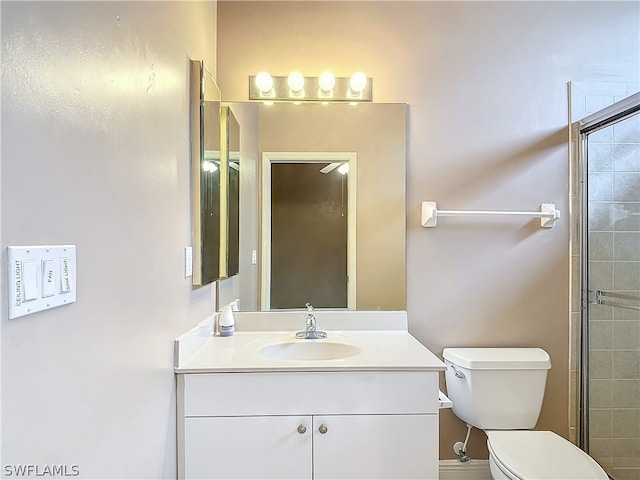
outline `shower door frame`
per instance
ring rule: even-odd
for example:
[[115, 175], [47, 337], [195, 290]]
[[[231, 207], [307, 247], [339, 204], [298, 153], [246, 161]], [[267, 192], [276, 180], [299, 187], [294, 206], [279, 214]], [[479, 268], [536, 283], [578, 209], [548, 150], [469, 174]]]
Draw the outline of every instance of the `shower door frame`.
[[580, 120], [570, 125], [570, 147], [576, 157], [579, 175], [580, 200], [579, 204], [580, 264], [580, 318], [579, 385], [578, 444], [584, 450], [589, 453], [589, 397], [588, 393], [589, 377], [589, 315], [590, 295], [588, 279], [589, 270], [588, 231], [588, 149], [588, 135], [638, 114], [640, 110], [640, 92], [634, 94]]

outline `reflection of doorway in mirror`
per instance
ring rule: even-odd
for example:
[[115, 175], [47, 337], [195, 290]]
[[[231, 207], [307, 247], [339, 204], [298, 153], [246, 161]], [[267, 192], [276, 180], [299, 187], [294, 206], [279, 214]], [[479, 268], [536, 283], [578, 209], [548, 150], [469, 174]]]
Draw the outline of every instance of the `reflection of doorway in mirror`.
[[263, 234], [262, 305], [263, 309], [298, 309], [310, 302], [315, 308], [355, 309], [355, 153], [305, 153], [264, 153], [263, 158], [263, 205], [267, 206], [263, 212]]

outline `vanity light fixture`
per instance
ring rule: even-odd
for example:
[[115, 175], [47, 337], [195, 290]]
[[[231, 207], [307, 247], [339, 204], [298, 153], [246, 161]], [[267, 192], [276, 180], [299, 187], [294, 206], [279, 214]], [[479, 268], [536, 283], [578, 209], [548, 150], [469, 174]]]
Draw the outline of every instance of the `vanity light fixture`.
[[264, 70], [256, 75], [249, 77], [249, 99], [267, 102], [281, 101], [308, 102], [319, 101], [323, 103], [332, 102], [372, 102], [372, 79], [361, 72], [356, 72], [350, 77], [336, 77], [331, 72], [325, 71], [318, 77], [306, 77], [296, 70], [287, 76], [273, 76]]

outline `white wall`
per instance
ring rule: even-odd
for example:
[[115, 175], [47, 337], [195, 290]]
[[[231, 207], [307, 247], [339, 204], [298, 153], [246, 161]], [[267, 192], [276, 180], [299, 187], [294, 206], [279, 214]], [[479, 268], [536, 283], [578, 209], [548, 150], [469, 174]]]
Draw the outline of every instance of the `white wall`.
[[2, 39], [2, 283], [6, 282], [6, 245], [77, 244], [77, 303], [13, 320], [7, 318], [7, 292], [2, 287], [2, 464], [77, 464], [81, 478], [175, 478], [175, 397], [172, 367], [173, 339], [212, 312], [214, 300], [211, 286], [194, 291], [184, 275], [183, 248], [190, 243], [188, 58], [203, 59], [215, 70], [217, 2], [1, 2]]
[[[407, 307], [411, 332], [437, 354], [446, 346], [539, 346], [548, 350], [553, 362], [539, 426], [568, 437], [569, 347], [569, 281], [568, 120], [567, 87], [568, 81], [637, 82], [640, 74], [640, 5], [636, 2], [449, 2], [263, 2], [219, 1], [218, 79], [225, 100], [247, 100], [247, 77], [265, 69], [278, 76], [296, 69], [313, 76], [328, 68], [341, 77], [361, 69], [373, 78], [373, 95], [376, 102], [405, 102], [409, 104], [407, 166]], [[545, 201], [555, 202], [563, 218], [553, 230], [541, 230], [533, 221], [440, 219], [435, 230], [420, 227], [420, 202], [434, 199], [442, 209], [475, 209], [534, 210]], [[447, 411], [441, 421], [441, 457], [453, 457], [453, 441], [465, 439], [466, 426]], [[473, 434], [469, 453], [474, 457], [487, 456], [483, 435]]]

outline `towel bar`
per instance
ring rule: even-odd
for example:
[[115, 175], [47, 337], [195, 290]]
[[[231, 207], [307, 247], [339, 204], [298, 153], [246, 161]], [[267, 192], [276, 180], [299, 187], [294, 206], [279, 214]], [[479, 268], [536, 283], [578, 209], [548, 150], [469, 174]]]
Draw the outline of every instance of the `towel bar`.
[[560, 211], [555, 208], [555, 204], [549, 203], [543, 203], [540, 207], [540, 211], [499, 211], [477, 210], [438, 210], [436, 202], [428, 201], [422, 202], [421, 222], [422, 226], [428, 228], [437, 226], [437, 216], [528, 216], [541, 218], [541, 228], [552, 228], [560, 217]]
[[625, 309], [640, 310], [640, 306], [621, 302], [608, 300], [601, 297], [610, 297], [625, 300], [640, 302], [640, 297], [633, 295], [624, 293], [610, 292], [602, 290], [590, 290], [588, 294], [595, 294], [595, 298], [590, 298], [589, 303], [598, 305], [602, 305]]

